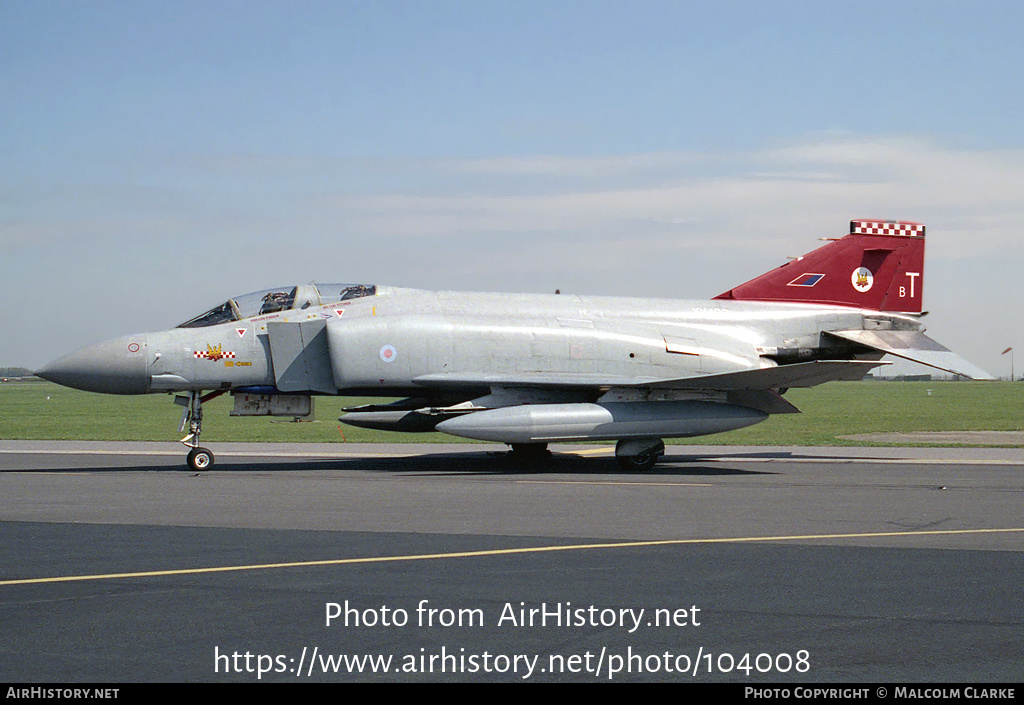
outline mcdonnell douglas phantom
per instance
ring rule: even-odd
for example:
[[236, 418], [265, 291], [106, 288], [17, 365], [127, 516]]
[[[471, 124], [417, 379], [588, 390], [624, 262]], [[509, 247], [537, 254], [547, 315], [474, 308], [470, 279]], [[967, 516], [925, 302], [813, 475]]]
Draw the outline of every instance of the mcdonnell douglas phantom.
[[627, 470], [649, 469], [664, 452], [663, 438], [700, 436], [750, 426], [772, 415], [799, 411], [782, 396], [790, 388], [863, 378], [887, 353], [965, 377], [991, 379], [986, 373], [923, 334], [922, 309], [925, 226], [907, 221], [853, 220], [849, 234], [706, 301], [430, 291], [361, 284], [310, 284], [266, 290], [235, 297], [171, 330], [130, 335], [91, 345], [58, 359], [37, 372], [40, 377], [77, 389], [114, 394], [179, 393], [188, 464], [195, 471], [211, 468], [214, 454], [199, 445], [203, 402], [228, 391], [234, 398], [233, 415], [310, 415], [313, 395], [365, 395], [403, 398], [399, 401], [344, 409], [343, 423], [395, 431], [431, 431], [508, 444], [517, 456], [545, 454], [548, 442], [615, 441], [617, 462]]

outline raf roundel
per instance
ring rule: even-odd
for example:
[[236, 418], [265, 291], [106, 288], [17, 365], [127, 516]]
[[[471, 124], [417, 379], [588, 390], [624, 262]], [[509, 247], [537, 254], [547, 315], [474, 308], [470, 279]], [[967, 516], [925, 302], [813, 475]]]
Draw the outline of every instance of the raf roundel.
[[384, 362], [389, 363], [394, 361], [397, 355], [397, 349], [392, 345], [388, 344], [383, 346], [380, 351], [380, 357]]
[[867, 267], [859, 267], [851, 274], [851, 282], [854, 288], [859, 292], [864, 293], [871, 289], [873, 284], [873, 274]]

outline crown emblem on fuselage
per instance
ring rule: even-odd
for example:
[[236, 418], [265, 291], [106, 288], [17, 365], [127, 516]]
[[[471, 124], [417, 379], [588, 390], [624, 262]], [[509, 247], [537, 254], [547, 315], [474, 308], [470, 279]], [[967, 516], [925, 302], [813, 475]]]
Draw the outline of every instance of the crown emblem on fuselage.
[[222, 344], [218, 344], [214, 346], [207, 344], [207, 348], [205, 351], [199, 350], [194, 351], [194, 357], [198, 359], [205, 359], [213, 361], [224, 359], [234, 358], [236, 353], [229, 351], [225, 352], [222, 348]]

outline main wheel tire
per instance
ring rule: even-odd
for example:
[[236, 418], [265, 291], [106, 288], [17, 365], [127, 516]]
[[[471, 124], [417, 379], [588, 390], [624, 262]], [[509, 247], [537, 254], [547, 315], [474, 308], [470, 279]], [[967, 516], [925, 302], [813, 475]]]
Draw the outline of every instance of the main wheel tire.
[[201, 448], [194, 448], [187, 454], [187, 465], [191, 470], [200, 472], [205, 471], [210, 469], [214, 463], [214, 456], [210, 450]]
[[659, 454], [643, 454], [631, 456], [616, 456], [616, 459], [621, 469], [627, 472], [637, 472], [649, 470], [656, 464], [659, 458]]
[[649, 470], [657, 463], [659, 459], [664, 453], [665, 448], [663, 442], [659, 441], [652, 447], [638, 454], [626, 454], [622, 452], [627, 441], [619, 441], [616, 447], [616, 459], [621, 469], [627, 472], [636, 472]]

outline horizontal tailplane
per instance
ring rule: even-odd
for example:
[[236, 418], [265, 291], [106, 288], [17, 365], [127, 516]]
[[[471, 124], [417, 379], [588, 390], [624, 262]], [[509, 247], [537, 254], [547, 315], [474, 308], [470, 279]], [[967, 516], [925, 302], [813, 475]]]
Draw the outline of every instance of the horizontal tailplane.
[[847, 331], [828, 331], [827, 334], [844, 340], [854, 342], [866, 347], [954, 374], [978, 380], [990, 380], [994, 378], [986, 372], [919, 331], [881, 331], [849, 330]]

